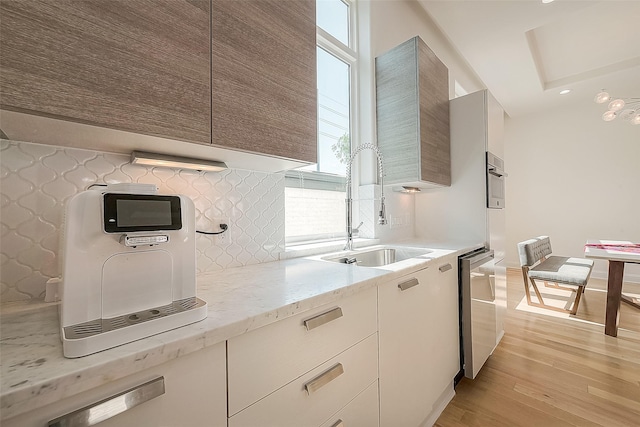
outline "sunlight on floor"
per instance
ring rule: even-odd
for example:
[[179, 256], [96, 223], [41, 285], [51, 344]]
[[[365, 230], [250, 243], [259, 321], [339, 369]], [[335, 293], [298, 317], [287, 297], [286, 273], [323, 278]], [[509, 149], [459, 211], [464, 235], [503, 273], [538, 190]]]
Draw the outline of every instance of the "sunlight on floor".
[[[527, 303], [526, 296], [523, 296], [514, 309], [520, 311], [542, 315], [600, 326], [604, 327], [604, 310], [606, 306], [606, 291], [600, 283], [593, 286], [588, 286], [581, 300], [577, 314], [573, 315], [538, 307], [530, 306]], [[540, 284], [539, 289], [546, 304], [560, 308], [569, 309], [575, 297], [575, 292], [547, 287]], [[640, 290], [638, 284], [625, 284], [624, 294], [633, 298], [640, 298]], [[536, 294], [531, 289], [532, 301], [537, 302]], [[621, 305], [621, 311], [625, 304], [624, 301]], [[619, 325], [619, 329], [624, 329], [623, 325]]]
[[[604, 326], [604, 323], [598, 323], [579, 318], [580, 313], [573, 315], [566, 313], [558, 312], [539, 307], [529, 306], [527, 303], [526, 297], [523, 297], [516, 307], [516, 310], [537, 314], [545, 315], [558, 318], [568, 319], [591, 324], [598, 324]], [[566, 291], [561, 291], [546, 289], [543, 292], [541, 288], [542, 295], [546, 304], [556, 307], [569, 309], [575, 295]], [[563, 295], [551, 294], [551, 291], [562, 292], [565, 294]], [[532, 301], [536, 301], [535, 295], [532, 296]]]

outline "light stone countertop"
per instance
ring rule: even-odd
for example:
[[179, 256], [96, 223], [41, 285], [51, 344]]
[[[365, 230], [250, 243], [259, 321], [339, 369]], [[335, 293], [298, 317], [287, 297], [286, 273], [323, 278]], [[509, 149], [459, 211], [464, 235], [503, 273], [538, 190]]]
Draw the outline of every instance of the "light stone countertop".
[[423, 268], [435, 259], [447, 255], [464, 253], [482, 246], [477, 244], [426, 245], [411, 241], [407, 246], [435, 248], [428, 256], [398, 262], [390, 266], [372, 268], [328, 262], [310, 258], [299, 258], [228, 269], [197, 277], [197, 296], [208, 302], [208, 317], [202, 321], [84, 357], [69, 360], [63, 356], [60, 338], [57, 304], [41, 305], [35, 310], [12, 310], [1, 315], [0, 364], [1, 381], [0, 394], [0, 419], [5, 419], [96, 387], [226, 340], [244, 333], [322, 305], [341, 299]]

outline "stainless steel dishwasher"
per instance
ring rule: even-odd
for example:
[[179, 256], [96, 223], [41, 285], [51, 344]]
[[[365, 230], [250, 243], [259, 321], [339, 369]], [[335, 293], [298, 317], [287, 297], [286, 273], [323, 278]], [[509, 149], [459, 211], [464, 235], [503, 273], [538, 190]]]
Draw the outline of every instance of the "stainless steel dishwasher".
[[476, 377], [481, 368], [495, 348], [497, 342], [494, 250], [482, 249], [459, 257], [460, 294], [461, 368], [461, 372], [457, 378], [459, 380], [463, 371], [465, 376], [472, 379]]

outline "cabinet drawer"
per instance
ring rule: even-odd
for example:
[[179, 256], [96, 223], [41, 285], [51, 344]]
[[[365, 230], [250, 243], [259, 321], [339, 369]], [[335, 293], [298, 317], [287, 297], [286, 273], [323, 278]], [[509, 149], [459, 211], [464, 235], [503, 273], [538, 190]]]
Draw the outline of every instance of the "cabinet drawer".
[[377, 331], [377, 291], [373, 288], [345, 299], [331, 303], [239, 336], [228, 341], [229, 415], [236, 413], [343, 351], [373, 333]]
[[[104, 399], [109, 399], [129, 389], [136, 388], [150, 380], [160, 377], [164, 377], [164, 393], [150, 399], [139, 404], [99, 423], [99, 427], [179, 426], [193, 426], [226, 427], [226, 404], [225, 347], [224, 342], [206, 348], [87, 391], [39, 408], [34, 408], [28, 412], [0, 422], [3, 427], [46, 427], [50, 421], [88, 406], [94, 407]], [[106, 412], [117, 411], [124, 405], [122, 400], [111, 402]], [[92, 416], [101, 416], [105, 412], [93, 411]], [[132, 403], [127, 399], [127, 405]]]
[[[377, 334], [374, 333], [364, 340], [295, 380], [268, 396], [230, 418], [228, 427], [281, 427], [318, 426], [325, 422], [330, 414], [336, 413], [370, 385], [376, 383], [377, 373]], [[371, 407], [371, 412], [377, 413], [376, 407]]]
[[378, 383], [377, 381], [372, 384], [345, 407], [323, 424], [321, 427], [379, 427], [378, 396]]

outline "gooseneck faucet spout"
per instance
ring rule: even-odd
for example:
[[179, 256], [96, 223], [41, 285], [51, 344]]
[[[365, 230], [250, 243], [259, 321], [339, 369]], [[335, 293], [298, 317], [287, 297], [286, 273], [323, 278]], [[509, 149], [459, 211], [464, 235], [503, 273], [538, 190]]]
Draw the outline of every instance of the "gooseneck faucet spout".
[[344, 250], [353, 250], [353, 238], [352, 211], [352, 182], [351, 175], [352, 169], [352, 164], [356, 156], [362, 151], [366, 149], [373, 150], [377, 157], [377, 165], [378, 175], [380, 179], [381, 191], [381, 200], [378, 220], [378, 224], [382, 225], [386, 224], [385, 198], [384, 195], [384, 185], [383, 158], [377, 146], [370, 143], [366, 143], [360, 145], [352, 154], [347, 164], [346, 175], [346, 226], [347, 238]]

